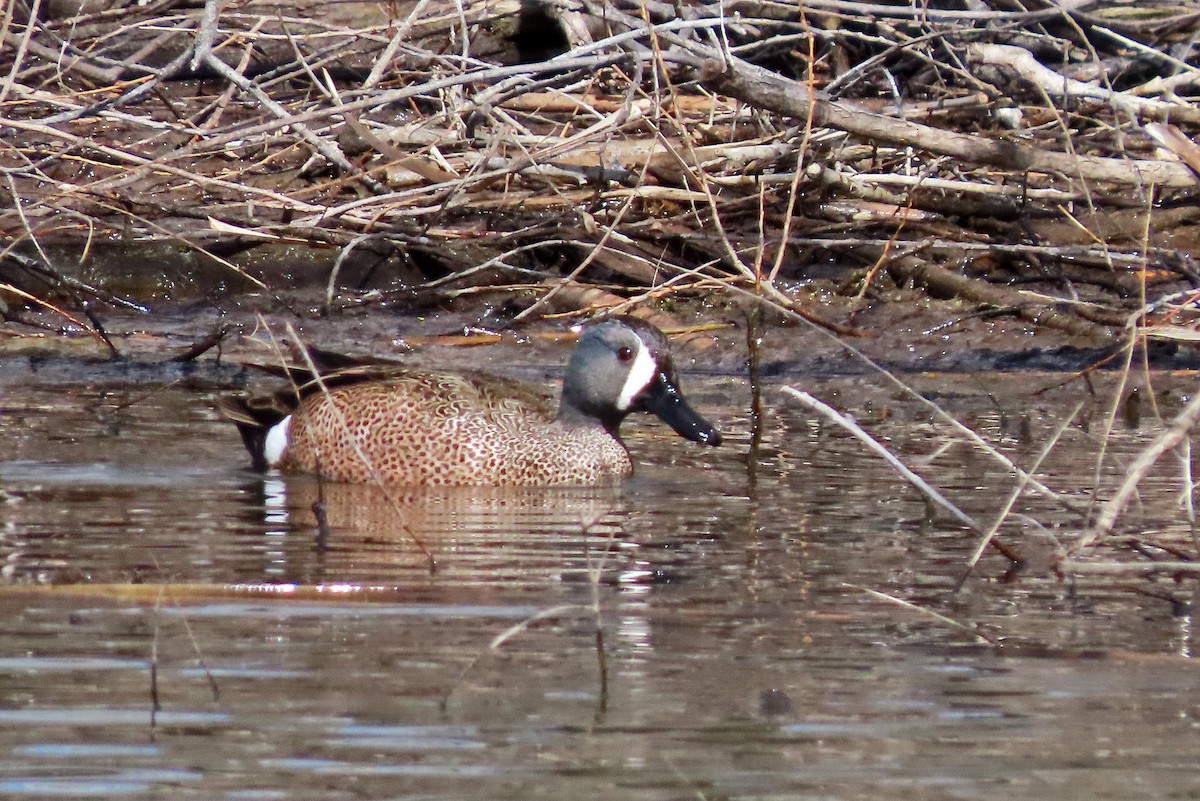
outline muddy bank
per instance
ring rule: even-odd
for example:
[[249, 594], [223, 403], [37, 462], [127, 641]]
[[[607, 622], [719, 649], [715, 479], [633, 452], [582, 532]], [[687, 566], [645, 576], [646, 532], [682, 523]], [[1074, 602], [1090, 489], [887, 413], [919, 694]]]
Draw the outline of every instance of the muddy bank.
[[[528, 322], [515, 319], [535, 298], [496, 288], [449, 300], [439, 293], [389, 285], [355, 292], [353, 303], [339, 290], [331, 312], [322, 281], [311, 281], [306, 289], [237, 291], [215, 285], [186, 302], [163, 298], [178, 291], [159, 284], [121, 293], [128, 306], [90, 304], [86, 311], [12, 306], [0, 331], [0, 381], [19, 381], [22, 374], [36, 371], [42, 380], [107, 380], [138, 383], [189, 379], [238, 383], [237, 362], [271, 360], [270, 338], [301, 338], [311, 344], [349, 354], [435, 365], [523, 372], [554, 371], [564, 362], [572, 326], [582, 319], [577, 312]], [[818, 306], [829, 319], [854, 317], [854, 336], [843, 336], [767, 309], [756, 322], [753, 301], [674, 302], [635, 310], [685, 338], [678, 346], [684, 369], [702, 374], [746, 376], [749, 334], [753, 328], [762, 341], [757, 355], [762, 376], [767, 380], [804, 382], [806, 377], [871, 376], [881, 369], [901, 375], [925, 372], [1072, 372], [1118, 369], [1126, 364], [1123, 339], [1072, 335], [1019, 320], [1013, 315], [954, 300], [932, 301], [911, 290], [894, 290], [852, 312], [847, 301], [828, 292]], [[1159, 371], [1200, 369], [1200, 351], [1188, 343], [1151, 339], [1135, 360]], [[262, 274], [291, 272], [293, 286], [305, 275], [325, 278], [324, 270], [298, 271], [294, 263], [279, 261]], [[180, 281], [194, 288], [199, 282], [189, 277]]]

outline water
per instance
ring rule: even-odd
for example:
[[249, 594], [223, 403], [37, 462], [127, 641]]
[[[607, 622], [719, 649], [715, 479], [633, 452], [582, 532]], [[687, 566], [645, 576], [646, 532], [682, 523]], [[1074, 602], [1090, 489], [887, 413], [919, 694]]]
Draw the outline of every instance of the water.
[[[320, 489], [306, 479], [265, 480], [246, 471], [238, 437], [193, 389], [7, 384], [0, 395], [0, 576], [0, 795], [22, 798], [427, 799], [1114, 798], [1196, 796], [1197, 699], [1189, 582], [1102, 579], [1071, 583], [1042, 570], [1008, 576], [1006, 561], [990, 553], [960, 592], [953, 592], [977, 537], [941, 517], [929, 522], [923, 501], [858, 444], [767, 388], [769, 415], [763, 450], [748, 461], [745, 387], [736, 379], [688, 380], [696, 405], [720, 420], [729, 444], [715, 451], [680, 442], [656, 423], [635, 424], [629, 434], [639, 474], [620, 489], [405, 491], [388, 500], [366, 487], [325, 487], [332, 532], [321, 537], [310, 508]], [[1071, 428], [1042, 471], [1057, 488], [1084, 497], [1105, 402], [1074, 386], [1034, 397], [1031, 389], [1057, 381], [993, 376], [935, 380], [942, 403], [1027, 465], [1067, 411], [1082, 399], [1090, 423]], [[936, 453], [945, 440], [923, 407], [865, 379], [824, 381], [814, 392], [855, 416], [970, 513], [989, 523], [1012, 488], [1002, 469], [967, 445]], [[1135, 518], [1185, 550], [1190, 542], [1177, 520], [1178, 484], [1165, 468], [1147, 485]], [[1019, 548], [1066, 541], [1075, 523], [1051, 503], [1034, 500], [1017, 504], [1027, 521], [1000, 534]], [[1138, 430], [1119, 426], [1111, 441], [1120, 460], [1157, 431], [1148, 423]], [[962, 624], [965, 630], [867, 591], [905, 599]], [[1024, 448], [1012, 432], [1023, 428], [1034, 440]]]

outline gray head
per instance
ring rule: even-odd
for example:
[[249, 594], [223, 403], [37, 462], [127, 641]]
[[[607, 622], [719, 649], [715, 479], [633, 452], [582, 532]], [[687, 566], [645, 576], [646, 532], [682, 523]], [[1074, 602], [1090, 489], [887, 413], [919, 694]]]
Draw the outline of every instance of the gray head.
[[569, 422], [598, 421], [615, 436], [623, 419], [631, 412], [642, 411], [654, 413], [681, 435], [690, 440], [715, 446], [721, 443], [720, 433], [689, 406], [680, 392], [667, 338], [660, 330], [646, 322], [630, 317], [617, 317], [585, 328], [568, 365], [559, 411], [559, 419]]

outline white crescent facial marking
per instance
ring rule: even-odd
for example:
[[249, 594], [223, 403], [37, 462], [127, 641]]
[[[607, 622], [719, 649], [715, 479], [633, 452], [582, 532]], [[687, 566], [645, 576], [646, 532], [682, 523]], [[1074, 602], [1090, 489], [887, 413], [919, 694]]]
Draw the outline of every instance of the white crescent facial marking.
[[631, 365], [625, 382], [617, 399], [616, 404], [617, 409], [623, 412], [628, 410], [635, 397], [645, 389], [655, 377], [657, 370], [657, 365], [649, 349], [641, 339], [635, 335], [637, 342], [637, 350]]
[[264, 444], [264, 456], [268, 466], [277, 467], [281, 461], [288, 444], [291, 419], [291, 415], [288, 415], [275, 425], [270, 428], [266, 436]]

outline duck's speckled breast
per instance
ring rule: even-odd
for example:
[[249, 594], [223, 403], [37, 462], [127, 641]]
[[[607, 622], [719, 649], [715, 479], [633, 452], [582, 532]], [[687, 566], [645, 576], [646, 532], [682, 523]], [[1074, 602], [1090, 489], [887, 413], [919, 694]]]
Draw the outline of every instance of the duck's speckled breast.
[[631, 473], [632, 463], [624, 446], [600, 426], [566, 426], [553, 420], [553, 412], [544, 398], [513, 382], [475, 375], [403, 373], [383, 381], [348, 385], [307, 397], [291, 418], [288, 446], [280, 468], [289, 471], [317, 473], [331, 480], [362, 482], [371, 480], [370, 463], [385, 482], [400, 484], [450, 485], [545, 485], [602, 483]]

